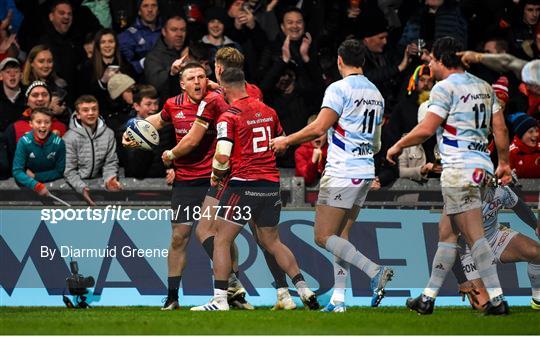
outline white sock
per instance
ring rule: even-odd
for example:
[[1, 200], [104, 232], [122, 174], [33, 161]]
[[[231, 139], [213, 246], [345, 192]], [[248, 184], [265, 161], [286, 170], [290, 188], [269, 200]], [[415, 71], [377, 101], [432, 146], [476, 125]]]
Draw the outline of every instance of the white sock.
[[334, 305], [338, 303], [345, 303], [345, 298], [346, 284], [348, 273], [349, 267], [349, 263], [335, 256], [334, 255], [334, 260], [333, 264], [334, 270], [334, 279], [335, 281], [333, 293], [331, 298], [330, 303]]

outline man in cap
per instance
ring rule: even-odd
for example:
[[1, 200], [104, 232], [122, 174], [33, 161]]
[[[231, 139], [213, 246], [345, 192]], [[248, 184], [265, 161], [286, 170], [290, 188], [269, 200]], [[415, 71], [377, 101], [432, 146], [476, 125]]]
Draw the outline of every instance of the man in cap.
[[0, 64], [0, 79], [2, 83], [0, 93], [0, 132], [3, 132], [9, 124], [15, 122], [20, 116], [25, 106], [25, 100], [20, 83], [22, 74], [20, 62], [15, 58], [5, 58]]

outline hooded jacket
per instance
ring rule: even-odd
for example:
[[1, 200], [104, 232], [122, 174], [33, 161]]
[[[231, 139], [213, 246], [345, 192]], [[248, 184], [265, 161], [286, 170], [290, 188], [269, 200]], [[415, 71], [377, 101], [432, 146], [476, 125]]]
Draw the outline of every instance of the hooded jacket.
[[113, 131], [107, 127], [101, 117], [97, 120], [97, 128], [93, 133], [76, 118], [76, 114], [73, 114], [70, 123], [70, 128], [63, 138], [66, 145], [66, 164], [64, 176], [66, 180], [77, 192], [82, 193], [83, 189], [88, 186], [82, 179], [88, 179], [95, 178], [102, 175], [105, 183], [118, 175], [118, 160], [116, 152], [116, 143]]

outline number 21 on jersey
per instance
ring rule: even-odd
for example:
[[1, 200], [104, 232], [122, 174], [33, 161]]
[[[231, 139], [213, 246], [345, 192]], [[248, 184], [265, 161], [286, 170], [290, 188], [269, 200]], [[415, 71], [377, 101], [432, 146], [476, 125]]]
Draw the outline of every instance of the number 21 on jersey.
[[265, 126], [267, 127], [257, 127], [252, 129], [253, 135], [254, 135], [253, 142], [253, 152], [256, 153], [267, 151], [268, 151], [271, 138], [271, 130], [270, 126]]

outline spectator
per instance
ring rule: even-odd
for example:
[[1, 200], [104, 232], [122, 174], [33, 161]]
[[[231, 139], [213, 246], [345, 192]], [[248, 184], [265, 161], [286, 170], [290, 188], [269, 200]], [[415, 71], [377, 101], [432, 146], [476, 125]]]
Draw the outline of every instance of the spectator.
[[[86, 35], [83, 42], [83, 47], [85, 54], [86, 58], [83, 59], [86, 60], [86, 59], [90, 60], [91, 59], [93, 55], [94, 45], [94, 35], [96, 34], [90, 33]], [[82, 64], [84, 64], [84, 60], [83, 62]]]
[[[106, 122], [110, 122], [108, 116], [114, 113], [113, 105], [107, 91], [107, 85], [109, 80], [117, 73], [132, 74], [131, 66], [121, 56], [116, 35], [111, 29], [102, 29], [95, 35], [93, 53], [91, 60], [86, 60], [81, 69], [81, 76], [79, 76], [79, 94], [90, 94], [97, 98], [100, 107], [100, 111]], [[109, 127], [114, 128], [114, 126], [108, 124]]]
[[22, 74], [20, 62], [14, 58], [6, 58], [0, 62], [0, 77], [2, 89], [0, 92], [0, 133], [4, 132], [8, 125], [16, 121], [20, 117], [25, 105], [25, 100], [20, 83]]
[[134, 24], [121, 33], [118, 37], [121, 53], [132, 66], [136, 73], [142, 76], [144, 69], [145, 58], [148, 52], [153, 48], [160, 36], [161, 24], [159, 18], [159, 9], [157, 0], [143, 0], [139, 2], [138, 15]]
[[[294, 155], [296, 168], [294, 175], [304, 177], [305, 185], [308, 186], [316, 184], [323, 173], [326, 161], [328, 145], [327, 140], [327, 135], [325, 134], [316, 139], [302, 144], [297, 148]], [[316, 115], [311, 115], [308, 120], [308, 125], [316, 119]]]
[[[45, 82], [40, 81], [35, 81], [30, 84], [25, 93], [27, 101], [26, 104], [28, 108], [21, 114], [18, 120], [8, 126], [5, 131], [5, 138], [7, 143], [8, 157], [11, 163], [16, 149], [16, 145], [21, 137], [28, 132], [31, 131], [31, 127], [29, 123], [32, 110], [38, 108], [48, 108], [51, 101], [51, 93]], [[61, 137], [65, 134], [67, 129], [66, 125], [59, 121], [53, 117], [50, 131]]]
[[280, 0], [248, 0], [246, 5], [255, 17], [256, 22], [260, 25], [260, 28], [266, 33], [267, 41], [273, 41], [277, 36], [279, 32], [279, 26], [278, 22], [277, 17], [274, 10], [279, 1]]
[[161, 38], [157, 40], [155, 45], [145, 58], [144, 67], [145, 77], [149, 83], [157, 89], [160, 97], [160, 102], [165, 102], [165, 100], [177, 94], [180, 90], [179, 80], [176, 75], [171, 74], [170, 70], [172, 63], [183, 55], [187, 53], [187, 49], [185, 49], [186, 35], [186, 22], [181, 16], [172, 16], [165, 22], [164, 26], [161, 30]]
[[62, 138], [51, 132], [52, 120], [52, 112], [47, 108], [37, 108], [32, 110], [30, 118], [31, 131], [27, 133], [18, 141], [13, 163], [13, 176], [16, 182], [21, 185], [33, 190], [41, 196], [47, 196], [49, 193], [44, 183], [56, 180], [62, 178], [64, 174], [66, 154], [65, 144]]
[[66, 81], [68, 86], [72, 89], [76, 84], [76, 77], [77, 65], [79, 64], [83, 54], [82, 47], [82, 41], [79, 41], [72, 27], [73, 21], [73, 9], [71, 3], [67, 0], [56, 0], [51, 7], [49, 15], [49, 22], [41, 36], [40, 43], [44, 44], [50, 47], [51, 52], [57, 65], [56, 71], [60, 77]]
[[267, 45], [266, 35], [257, 22], [250, 6], [248, 2], [244, 0], [233, 0], [227, 8], [227, 13], [228, 19], [225, 23], [225, 35], [226, 35], [241, 46], [242, 52], [245, 56], [245, 71], [249, 79], [253, 79], [257, 73], [258, 61], [261, 54], [260, 51], [264, 50]]
[[385, 19], [380, 15], [369, 19], [365, 18], [361, 34], [363, 43], [367, 49], [365, 63], [363, 67], [364, 74], [372, 83], [376, 85], [385, 99], [385, 114], [389, 114], [392, 110], [397, 101], [397, 93], [399, 84], [403, 81], [402, 75], [408, 67], [412, 60], [411, 57], [417, 55], [418, 49], [415, 43], [408, 44], [403, 53], [400, 60], [399, 53], [393, 50], [387, 46], [388, 36]]
[[[133, 99], [133, 92], [135, 85], [135, 81], [130, 77], [124, 74], [116, 74], [109, 80], [107, 88], [109, 96], [112, 101], [112, 109], [110, 113], [108, 113], [104, 119], [108, 127], [112, 129], [117, 143], [120, 144], [122, 139], [123, 131], [125, 131], [125, 124], [128, 120], [132, 111]], [[122, 146], [118, 146], [116, 149], [120, 165], [125, 167], [125, 151]]]
[[511, 167], [519, 178], [540, 178], [540, 147], [538, 121], [524, 113], [516, 113], [509, 116], [509, 123], [515, 136], [510, 147], [509, 159]]
[[[282, 32], [277, 39], [266, 48], [262, 55], [258, 73], [261, 74], [260, 86], [263, 92], [268, 92], [274, 89], [280, 80], [291, 68], [294, 72], [295, 86], [302, 90], [310, 99], [311, 104], [315, 105], [319, 105], [322, 99], [323, 87], [323, 83], [322, 72], [318, 63], [317, 48], [313, 42], [309, 33], [305, 33], [303, 16], [301, 11], [293, 7], [286, 10], [283, 16], [281, 27]], [[311, 114], [310, 110], [305, 118]]]
[[524, 41], [521, 46], [522, 50], [523, 58], [531, 60], [536, 59], [540, 59], [540, 24], [537, 24], [534, 33], [533, 39]]
[[[320, 108], [318, 100], [314, 98], [316, 94], [312, 89], [312, 83], [309, 82], [308, 78], [302, 77], [297, 80], [295, 70], [292, 66], [288, 66], [278, 79], [273, 88], [262, 88], [266, 94], [267, 104], [276, 110], [285, 134], [291, 134], [300, 130], [306, 126], [308, 118], [312, 113]], [[296, 146], [292, 146], [281, 156], [277, 157], [279, 167], [295, 167], [295, 154]]]
[[116, 133], [126, 122], [129, 118], [129, 116], [133, 102], [133, 89], [135, 85], [135, 80], [124, 74], [115, 74], [108, 82], [107, 88], [109, 97], [113, 103], [111, 112], [104, 118], [108, 126]]
[[406, 23], [403, 33], [399, 42], [399, 46], [403, 47], [416, 41], [423, 39], [427, 45], [431, 45], [436, 39], [446, 36], [450, 36], [455, 38], [460, 41], [463, 45], [467, 46], [467, 22], [463, 16], [458, 6], [451, 0], [426, 0], [424, 4], [418, 10]]
[[89, 95], [82, 95], [76, 100], [75, 105], [76, 112], [72, 117], [69, 130], [63, 138], [66, 145], [66, 167], [64, 175], [67, 181], [77, 192], [82, 194], [83, 197], [89, 205], [96, 205], [91, 197], [89, 188], [87, 184], [84, 180], [96, 178], [102, 175], [106, 191], [118, 191], [122, 189], [122, 186], [118, 180], [118, 160], [116, 152], [116, 144], [113, 131], [106, 126], [103, 120], [99, 115], [99, 106], [96, 98]]
[[233, 47], [240, 50], [240, 46], [228, 37], [224, 35], [225, 29], [225, 24], [227, 21], [227, 14], [225, 10], [219, 7], [211, 7], [206, 11], [205, 16], [207, 24], [207, 33], [209, 34], [204, 35], [201, 41], [210, 48], [210, 55], [209, 60], [211, 65], [213, 65], [217, 50], [223, 47]]
[[[410, 77], [406, 95], [402, 96], [394, 108], [391, 115], [387, 126], [385, 130], [385, 144], [393, 144], [399, 140], [402, 135], [411, 131], [418, 123], [418, 114], [419, 106], [424, 102], [429, 99], [429, 93], [434, 84], [434, 79], [430, 68], [426, 65], [421, 65], [416, 68], [414, 72]], [[431, 151], [435, 142], [431, 142]]]
[[54, 118], [66, 125], [70, 123], [71, 110], [68, 106], [66, 101], [67, 93], [64, 89], [59, 89], [51, 93], [51, 101], [49, 107], [51, 110]]
[[31, 49], [25, 63], [22, 78], [22, 83], [26, 86], [35, 81], [41, 81], [46, 83], [50, 91], [54, 91], [58, 88], [66, 88], [67, 82], [58, 76], [55, 71], [55, 64], [51, 50], [47, 45], [37, 45]]
[[[399, 158], [399, 178], [406, 178], [420, 182], [425, 181], [430, 173], [435, 173], [438, 178], [442, 171], [442, 166], [440, 160], [440, 156], [436, 156], [437, 150], [435, 150], [436, 145], [431, 147], [427, 152], [422, 145], [417, 145], [411, 147], [405, 148]], [[417, 123], [421, 123], [427, 112], [427, 101], [420, 105], [420, 106], [417, 110]], [[431, 159], [427, 158], [426, 153], [431, 154]]]
[[513, 44], [511, 49], [515, 52], [520, 51], [524, 42], [528, 40], [533, 40], [534, 36], [535, 26], [538, 24], [540, 15], [540, 0], [520, 0], [518, 7], [518, 14], [511, 27]]
[[[168, 149], [174, 147], [174, 130], [169, 127], [158, 130], [160, 137], [160, 145], [152, 151], [146, 151], [139, 149], [124, 148], [126, 158], [125, 165], [125, 176], [140, 179], [155, 177], [162, 177], [167, 176], [167, 182], [171, 184], [174, 179], [174, 170], [170, 169], [166, 170], [161, 159], [162, 152]], [[159, 108], [157, 91], [151, 85], [137, 85], [134, 96], [133, 109], [136, 114], [133, 118], [142, 120], [151, 115], [157, 113]], [[124, 126], [122, 132], [128, 127]]]

